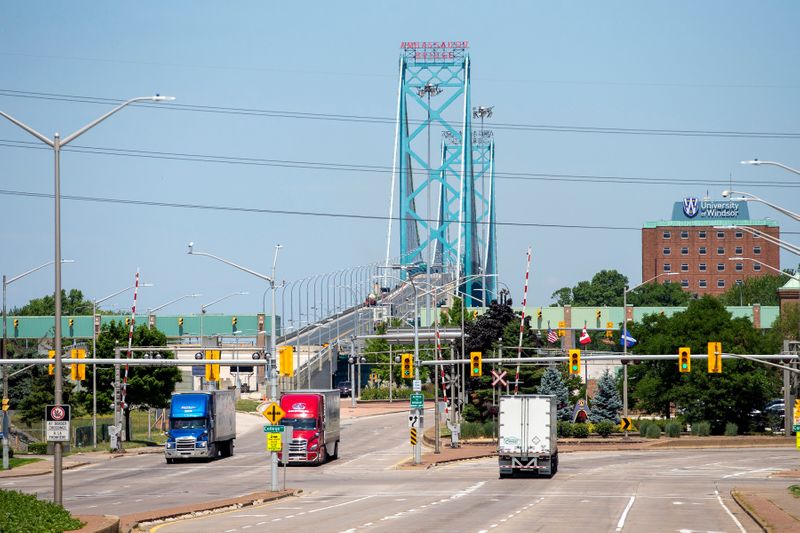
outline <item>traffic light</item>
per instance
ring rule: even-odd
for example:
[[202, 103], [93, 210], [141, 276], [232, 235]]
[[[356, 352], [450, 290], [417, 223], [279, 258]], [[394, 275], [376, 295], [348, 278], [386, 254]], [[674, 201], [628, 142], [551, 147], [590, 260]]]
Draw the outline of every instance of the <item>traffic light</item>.
[[599, 321], [601, 317], [601, 312], [600, 310], [596, 310], [596, 319]]
[[722, 350], [721, 342], [708, 342], [707, 346], [708, 360], [708, 373], [722, 373], [722, 362], [721, 358]]
[[682, 373], [687, 373], [691, 372], [691, 349], [688, 347], [679, 347], [679, 371]]
[[542, 318], [542, 310], [540, 307], [537, 312], [537, 316], [538, 320], [541, 320]]
[[581, 349], [569, 349], [569, 373], [572, 375], [580, 375], [580, 357]]
[[2, 411], [8, 411], [9, 407], [9, 399], [7, 398], [3, 398], [2, 401]]
[[409, 353], [401, 354], [401, 377], [404, 379], [413, 379], [413, 354]]
[[613, 335], [612, 328], [613, 330], [614, 323], [612, 322], [607, 322], [606, 325], [605, 337], [610, 339]]
[[470, 352], [470, 377], [478, 377], [482, 376], [482, 352]]
[[178, 324], [179, 328], [182, 328], [184, 324], [184, 319], [183, 317], [179, 317], [178, 320]]
[[[50, 375], [54, 375], [54, 364], [49, 364], [48, 367], [48, 374]], [[55, 351], [53, 350], [49, 350], [48, 353], [48, 358], [52, 359], [55, 358]]]
[[125, 318], [125, 321], [126, 327], [129, 327], [131, 323], [131, 319], [129, 318]]
[[18, 329], [19, 325], [19, 319], [14, 319], [13, 324], [14, 329]]
[[472, 318], [475, 319], [477, 319], [478, 315], [479, 314], [477, 310], [473, 310], [472, 314]]
[[279, 362], [278, 360], [280, 375], [283, 377], [292, 377], [294, 374], [294, 347], [290, 345], [285, 346], [278, 347], [279, 358]]
[[74, 326], [74, 319], [72, 318], [71, 317], [68, 321], [69, 328], [72, 329]]
[[558, 326], [558, 335], [559, 337], [563, 337], [565, 334], [565, 330], [563, 329], [567, 326], [565, 326], [565, 321], [559, 321]]
[[[219, 381], [219, 364], [205, 364], [205, 377], [206, 381]], [[220, 360], [220, 350], [205, 350], [205, 360]]]
[[231, 322], [234, 329], [235, 329], [238, 320], [236, 316], [234, 316], [231, 318]]
[[[85, 364], [73, 363], [70, 366], [70, 378], [74, 381], [81, 381], [85, 379]], [[70, 350], [70, 357], [74, 359], [85, 359], [86, 350], [82, 348], [74, 348]]]

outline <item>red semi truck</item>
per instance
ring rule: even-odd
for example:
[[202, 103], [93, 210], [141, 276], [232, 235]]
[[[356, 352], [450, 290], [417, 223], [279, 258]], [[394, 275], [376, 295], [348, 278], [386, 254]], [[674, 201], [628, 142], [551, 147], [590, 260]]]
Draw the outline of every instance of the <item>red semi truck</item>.
[[340, 390], [299, 390], [283, 392], [280, 401], [280, 405], [285, 414], [279, 424], [293, 427], [293, 437], [288, 449], [288, 458], [283, 451], [278, 453], [278, 458], [281, 463], [309, 463], [324, 464], [328, 459], [337, 459], [340, 436]]

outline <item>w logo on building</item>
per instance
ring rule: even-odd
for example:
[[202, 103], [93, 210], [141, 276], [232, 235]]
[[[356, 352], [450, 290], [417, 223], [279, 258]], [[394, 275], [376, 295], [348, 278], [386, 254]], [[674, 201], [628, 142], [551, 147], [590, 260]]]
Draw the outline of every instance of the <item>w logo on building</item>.
[[687, 217], [692, 218], [696, 216], [698, 212], [698, 199], [693, 197], [689, 198], [684, 198], [683, 203], [683, 211]]

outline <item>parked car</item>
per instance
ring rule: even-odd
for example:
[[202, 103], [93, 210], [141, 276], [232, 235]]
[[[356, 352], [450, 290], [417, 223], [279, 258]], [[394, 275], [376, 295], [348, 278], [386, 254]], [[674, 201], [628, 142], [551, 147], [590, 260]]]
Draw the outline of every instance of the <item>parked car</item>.
[[338, 384], [338, 388], [340, 393], [340, 397], [350, 397], [352, 394], [352, 385], [350, 381], [342, 381]]

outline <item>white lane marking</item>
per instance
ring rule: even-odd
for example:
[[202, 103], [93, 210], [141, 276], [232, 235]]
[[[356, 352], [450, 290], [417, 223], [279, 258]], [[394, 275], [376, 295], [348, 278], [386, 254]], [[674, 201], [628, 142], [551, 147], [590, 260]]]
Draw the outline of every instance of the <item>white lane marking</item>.
[[374, 497], [371, 495], [370, 495], [354, 500], [330, 506], [317, 509], [309, 510], [308, 512], [309, 514], [325, 510], [342, 506], [347, 505], [368, 499]]
[[234, 528], [232, 529], [227, 530], [223, 533], [230, 533], [237, 530], [235, 529], [237, 528]]
[[631, 496], [629, 501], [624, 511], [623, 512], [617, 525], [616, 531], [618, 532], [622, 531], [627, 515], [631, 508], [635, 500], [636, 496]]
[[736, 477], [747, 474], [763, 472], [772, 471], [778, 471], [778, 469], [772, 468], [762, 468], [764, 469], [751, 470], [739, 472], [735, 474], [731, 474], [724, 476], [723, 475], [723, 479], [729, 478]]
[[726, 512], [736, 524], [742, 533], [746, 533], [746, 530], [724, 503], [717, 489], [715, 489], [715, 494], [720, 504]]

